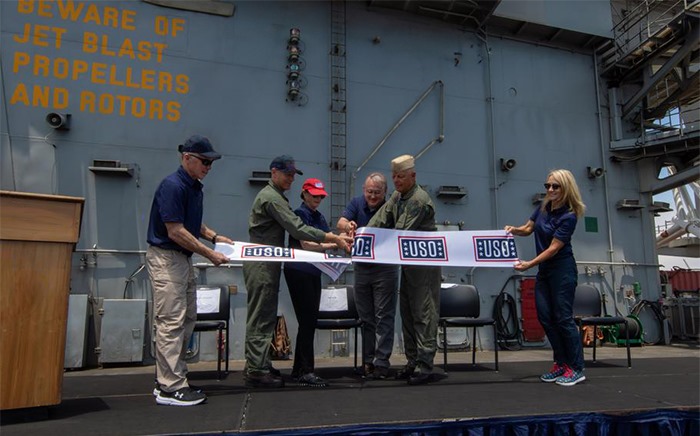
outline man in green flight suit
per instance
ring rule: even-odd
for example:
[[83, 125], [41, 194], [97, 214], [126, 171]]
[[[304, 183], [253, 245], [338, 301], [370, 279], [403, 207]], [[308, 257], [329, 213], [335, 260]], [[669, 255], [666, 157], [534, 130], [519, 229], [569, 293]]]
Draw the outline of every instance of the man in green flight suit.
[[[433, 266], [402, 265], [401, 272], [399, 296], [405, 352], [407, 360], [405, 368], [397, 374], [397, 379], [406, 379], [410, 385], [420, 385], [430, 382], [432, 378], [433, 362], [437, 347], [437, 332], [439, 313], [439, 296], [441, 280], [441, 267]], [[371, 227], [390, 228], [400, 230], [423, 231], [436, 231], [435, 216], [435, 209], [429, 194], [416, 183], [415, 160], [411, 155], [402, 155], [392, 160], [392, 178], [396, 190], [389, 199], [377, 212], [367, 225]]]
[[[245, 349], [246, 367], [245, 381], [247, 387], [276, 388], [284, 386], [284, 381], [278, 374], [271, 373], [270, 347], [276, 325], [281, 267], [281, 262], [250, 261], [243, 264], [244, 279], [247, 292], [247, 316]], [[336, 244], [337, 248], [349, 252], [353, 240], [349, 237], [328, 233], [304, 224], [291, 208], [283, 192], [290, 189], [296, 174], [303, 174], [296, 166], [292, 156], [284, 155], [275, 158], [270, 164], [271, 178], [267, 185], [259, 192], [253, 203], [249, 219], [249, 238], [252, 243], [281, 247], [285, 246], [285, 231], [298, 240], [307, 240], [315, 242], [328, 242]]]

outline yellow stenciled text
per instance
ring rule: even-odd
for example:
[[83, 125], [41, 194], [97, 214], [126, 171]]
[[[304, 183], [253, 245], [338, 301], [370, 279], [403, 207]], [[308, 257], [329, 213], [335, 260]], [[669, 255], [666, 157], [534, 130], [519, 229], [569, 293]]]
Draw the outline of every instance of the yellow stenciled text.
[[108, 6], [99, 6], [99, 3], [92, 3], [69, 0], [19, 0], [17, 3], [17, 11], [22, 14], [34, 14], [41, 17], [48, 18], [52, 18], [57, 17], [61, 19], [75, 22], [79, 21], [88, 24], [93, 24], [99, 26], [118, 28], [132, 31], [136, 29], [135, 24], [136, 11]]

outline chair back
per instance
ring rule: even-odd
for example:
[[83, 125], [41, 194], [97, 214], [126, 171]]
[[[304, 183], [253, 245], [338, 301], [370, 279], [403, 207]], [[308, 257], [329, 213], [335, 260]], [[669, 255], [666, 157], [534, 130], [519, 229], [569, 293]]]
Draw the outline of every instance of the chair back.
[[594, 286], [587, 284], [581, 284], [576, 287], [573, 309], [573, 313], [575, 317], [597, 317], [601, 315], [601, 302], [602, 300], [600, 292]]
[[[360, 319], [356, 307], [354, 297], [354, 287], [351, 285], [335, 285], [322, 289], [322, 294], [318, 317], [319, 320], [326, 319]], [[338, 309], [331, 310], [328, 308], [324, 308], [324, 299], [331, 297], [329, 296], [337, 297], [342, 300], [333, 303], [338, 303]], [[342, 298], [346, 299], [347, 305], [343, 304]], [[343, 296], [343, 292], [337, 290], [344, 290], [344, 298]], [[334, 294], [326, 294], [326, 292], [331, 292]]]
[[472, 285], [461, 284], [451, 287], [445, 287], [440, 290], [440, 318], [454, 318], [459, 317], [476, 318], [480, 318], [480, 300], [478, 291], [476, 287]]
[[227, 286], [199, 285], [196, 290], [197, 294], [197, 321], [224, 321], [228, 322], [230, 317], [230, 300]]

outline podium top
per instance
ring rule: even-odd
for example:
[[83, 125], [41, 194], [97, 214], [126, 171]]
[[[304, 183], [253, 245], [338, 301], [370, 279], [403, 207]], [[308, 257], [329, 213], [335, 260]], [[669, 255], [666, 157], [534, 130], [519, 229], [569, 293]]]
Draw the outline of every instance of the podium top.
[[79, 236], [84, 198], [0, 190], [0, 240], [32, 241], [77, 243]]

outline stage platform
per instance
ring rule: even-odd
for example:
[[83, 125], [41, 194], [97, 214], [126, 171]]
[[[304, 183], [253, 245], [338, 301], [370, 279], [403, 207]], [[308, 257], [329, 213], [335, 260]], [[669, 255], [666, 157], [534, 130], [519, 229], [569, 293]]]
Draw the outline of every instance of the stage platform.
[[[681, 417], [682, 424], [666, 434], [697, 434], [700, 411], [700, 350], [697, 342], [658, 346], [632, 348], [632, 369], [627, 369], [625, 347], [606, 346], [598, 349], [598, 363], [591, 363], [591, 348], [585, 349], [587, 381], [571, 388], [541, 382], [537, 377], [551, 365], [551, 350], [535, 348], [499, 352], [500, 370], [494, 372], [492, 352], [477, 352], [477, 366], [471, 366], [471, 353], [450, 353], [447, 375], [442, 370], [442, 354], [436, 356], [436, 380], [428, 385], [410, 386], [399, 380], [366, 381], [353, 373], [352, 358], [318, 359], [316, 373], [330, 381], [330, 387], [310, 388], [296, 385], [289, 376], [291, 361], [275, 361], [275, 366], [283, 372], [287, 385], [277, 390], [246, 389], [241, 373], [243, 362], [231, 361], [232, 370], [222, 381], [217, 381], [215, 362], [190, 364], [190, 382], [203, 388], [208, 395], [207, 403], [191, 407], [158, 406], [151, 392], [153, 387], [153, 366], [113, 367], [65, 372], [61, 405], [43, 408], [3, 411], [0, 432], [3, 436], [20, 435], [123, 435], [276, 433], [282, 434], [489, 434], [462, 430], [480, 423], [482, 429], [499, 422], [532, 423], [539, 420], [568, 419], [572, 421], [610, 417], [647, 416], [655, 410]], [[404, 364], [402, 355], [393, 358], [394, 371]]]

